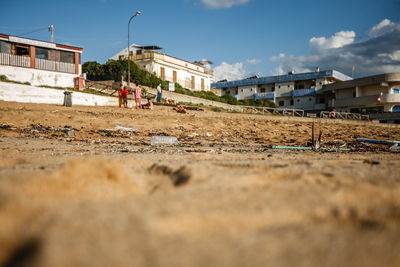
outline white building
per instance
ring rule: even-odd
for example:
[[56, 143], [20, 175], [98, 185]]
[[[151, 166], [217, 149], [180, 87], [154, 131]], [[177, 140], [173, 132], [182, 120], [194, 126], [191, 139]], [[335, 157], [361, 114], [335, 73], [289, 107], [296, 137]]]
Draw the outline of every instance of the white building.
[[[191, 62], [168, 55], [155, 51], [161, 49], [159, 46], [140, 46], [133, 44], [130, 48], [130, 59], [134, 61], [138, 65], [144, 69], [157, 76], [163, 80], [180, 84], [184, 88], [200, 91], [210, 91], [210, 86], [213, 81], [213, 72], [209, 67], [211, 63], [207, 61], [199, 62]], [[109, 59], [115, 60], [122, 59], [126, 59], [128, 52], [126, 48]]]
[[0, 34], [0, 75], [5, 75], [9, 80], [21, 82], [39, 86], [42, 85], [62, 87], [74, 87], [74, 79], [82, 75], [81, 59], [81, 55], [83, 48], [24, 38], [4, 34]]
[[351, 78], [335, 70], [320, 71], [318, 67], [315, 72], [301, 73], [290, 73], [286, 75], [263, 77], [253, 77], [246, 79], [235, 81], [223, 81], [212, 84], [212, 87], [221, 90], [221, 95], [227, 94], [231, 94], [239, 100], [254, 99], [252, 100], [267, 99], [273, 102], [280, 108], [288, 108], [303, 109], [309, 111], [325, 110], [327, 101], [322, 92], [323, 85], [344, 81], [351, 80]]

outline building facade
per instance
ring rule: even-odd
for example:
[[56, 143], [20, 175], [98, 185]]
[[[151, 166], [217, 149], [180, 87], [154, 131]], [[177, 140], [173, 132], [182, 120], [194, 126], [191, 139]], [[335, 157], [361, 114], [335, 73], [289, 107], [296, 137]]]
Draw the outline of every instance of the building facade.
[[323, 93], [328, 100], [328, 109], [334, 109], [338, 111], [360, 113], [367, 113], [400, 112], [400, 73], [387, 73], [385, 74], [375, 75], [342, 82], [333, 84], [326, 85], [322, 90]]
[[83, 48], [24, 38], [4, 34], [0, 34], [0, 75], [4, 75], [10, 80], [26, 83], [27, 82], [32, 85], [41, 86], [74, 87], [74, 79], [82, 75], [81, 56]]
[[274, 102], [279, 108], [288, 108], [303, 109], [309, 111], [316, 111], [326, 109], [326, 99], [322, 92], [323, 86], [333, 83], [350, 80], [352, 78], [335, 70], [320, 71], [317, 67], [315, 72], [281, 75], [277, 76], [261, 77], [252, 78], [235, 81], [227, 81], [214, 83], [210, 86], [221, 90], [221, 95], [227, 94], [231, 94], [239, 100], [252, 99], [256, 100], [261, 99], [267, 99]]
[[[144, 46], [132, 45], [130, 48], [130, 59], [134, 61], [137, 65], [160, 78], [163, 80], [171, 82], [175, 82], [188, 89], [199, 91], [210, 91], [210, 86], [213, 81], [213, 72], [210, 68], [210, 62], [191, 62], [168, 55], [155, 51], [162, 48], [155, 46]], [[128, 53], [127, 49], [124, 49], [109, 59], [119, 60], [117, 59], [126, 59]]]

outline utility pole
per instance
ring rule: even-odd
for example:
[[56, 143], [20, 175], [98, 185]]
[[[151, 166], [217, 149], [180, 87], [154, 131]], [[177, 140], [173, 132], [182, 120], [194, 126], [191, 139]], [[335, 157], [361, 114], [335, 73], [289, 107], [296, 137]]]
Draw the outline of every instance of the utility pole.
[[52, 25], [49, 26], [49, 30], [51, 33], [51, 43], [55, 42], [54, 41], [54, 26]]

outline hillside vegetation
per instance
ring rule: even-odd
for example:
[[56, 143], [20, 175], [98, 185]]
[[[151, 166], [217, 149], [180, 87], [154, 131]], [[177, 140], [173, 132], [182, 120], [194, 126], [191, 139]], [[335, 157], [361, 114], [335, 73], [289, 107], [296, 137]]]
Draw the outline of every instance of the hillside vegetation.
[[[109, 60], [104, 65], [93, 61], [89, 62], [85, 62], [82, 66], [82, 71], [87, 74], [88, 80], [99, 81], [110, 80], [121, 81], [121, 76], [127, 81], [128, 71], [128, 60]], [[260, 106], [271, 107], [276, 107], [274, 103], [268, 100], [238, 100], [231, 95], [227, 94], [221, 97], [210, 91], [194, 91], [184, 88], [179, 84], [175, 82], [175, 92], [183, 94], [206, 99], [234, 105]], [[130, 72], [131, 82], [155, 88], [161, 83], [163, 90], [168, 90], [169, 82], [162, 80], [153, 74], [141, 68], [131, 60], [130, 65]]]

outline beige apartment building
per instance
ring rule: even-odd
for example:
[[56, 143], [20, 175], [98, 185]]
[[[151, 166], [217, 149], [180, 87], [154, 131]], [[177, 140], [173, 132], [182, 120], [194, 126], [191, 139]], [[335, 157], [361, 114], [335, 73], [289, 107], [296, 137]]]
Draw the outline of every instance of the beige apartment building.
[[[185, 88], [198, 91], [210, 91], [210, 85], [213, 81], [213, 72], [210, 68], [211, 61], [199, 61], [191, 62], [181, 59], [156, 51], [157, 50], [161, 50], [161, 48], [157, 46], [139, 46], [134, 44], [130, 46], [130, 59], [134, 61], [136, 64], [165, 81], [174, 82], [179, 84]], [[126, 59], [128, 54], [128, 49], [126, 48], [110, 58], [115, 60], [122, 59]]]

